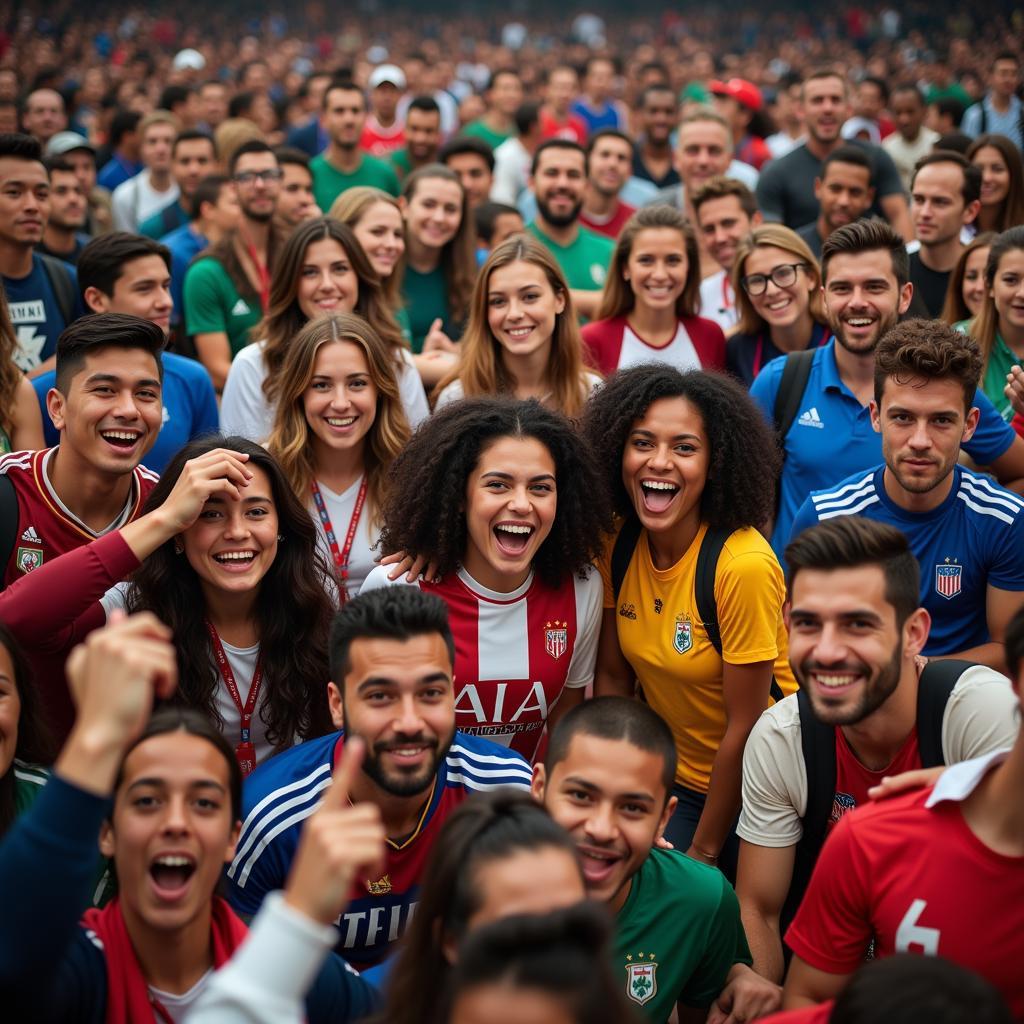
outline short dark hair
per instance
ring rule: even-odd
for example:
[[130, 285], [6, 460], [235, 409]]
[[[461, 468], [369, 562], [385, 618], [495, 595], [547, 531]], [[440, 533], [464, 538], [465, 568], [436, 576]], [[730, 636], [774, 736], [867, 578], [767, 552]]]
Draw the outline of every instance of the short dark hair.
[[492, 173], [495, 166], [495, 160], [493, 148], [484, 140], [474, 136], [462, 135], [457, 135], [443, 144], [438, 153], [438, 162], [446, 165], [450, 158], [460, 155], [469, 154], [477, 155], [484, 160]]
[[84, 301], [85, 291], [92, 286], [107, 296], [111, 296], [127, 262], [146, 256], [156, 255], [162, 259], [170, 273], [171, 267], [171, 254], [166, 246], [148, 237], [127, 232], [112, 232], [94, 238], [82, 249], [76, 269], [79, 289]]
[[690, 199], [699, 222], [699, 210], [703, 204], [712, 200], [732, 196], [736, 197], [744, 213], [751, 219], [758, 210], [757, 198], [747, 185], [737, 179], [721, 176], [715, 176], [697, 189]]
[[56, 347], [56, 388], [67, 396], [70, 382], [82, 367], [88, 354], [108, 348], [141, 349], [151, 354], [156, 362], [160, 379], [163, 380], [163, 365], [161, 356], [165, 343], [164, 331], [152, 322], [132, 315], [112, 313], [86, 315], [75, 321], [60, 334]]
[[820, 180], [824, 180], [829, 166], [835, 163], [840, 163], [859, 167], [865, 169], [869, 172], [869, 182], [873, 176], [871, 161], [863, 148], [852, 144], [845, 144], [838, 147], [829, 154], [822, 163], [820, 172], [818, 176]]
[[1005, 631], [1004, 639], [1006, 650], [1007, 663], [1011, 679], [1018, 680], [1024, 658], [1024, 608], [1021, 608], [1012, 618]]
[[119, 109], [114, 115], [111, 124], [109, 141], [112, 148], [116, 150], [122, 141], [125, 135], [137, 131], [142, 114], [133, 110]]
[[967, 155], [974, 144], [974, 138], [959, 130], [943, 133], [936, 142], [934, 148], [949, 152], [955, 152]]
[[939, 114], [951, 117], [954, 127], [959, 128], [966, 109], [964, 103], [960, 100], [954, 97], [944, 97], [933, 101], [930, 105], [934, 105]]
[[1021, 56], [1016, 52], [1009, 49], [1003, 49], [995, 54], [991, 63], [990, 68], [994, 69], [996, 63], [1003, 61], [1013, 61], [1019, 68], [1021, 65]]
[[543, 141], [537, 148], [534, 153], [531, 164], [531, 175], [536, 175], [540, 162], [541, 157], [544, 152], [556, 149], [562, 149], [577, 152], [583, 157], [585, 175], [589, 169], [589, 160], [587, 151], [578, 143], [572, 140], [555, 137]]
[[878, 89], [880, 97], [884, 103], [888, 103], [890, 96], [890, 91], [888, 83], [882, 78], [874, 75], [866, 75], [858, 84], [867, 84], [872, 85]]
[[661, 781], [665, 790], [665, 801], [671, 796], [677, 768], [677, 753], [672, 731], [662, 718], [646, 704], [636, 700], [620, 697], [597, 697], [583, 702], [570, 710], [561, 718], [550, 735], [543, 766], [549, 777], [558, 763], [566, 758], [573, 738], [578, 734], [614, 741], [622, 741], [662, 759]]
[[913, 318], [897, 324], [880, 339], [875, 355], [874, 384], [875, 401], [880, 407], [886, 381], [891, 378], [898, 380], [952, 380], [961, 386], [966, 411], [972, 407], [982, 368], [982, 358], [977, 342], [968, 334], [961, 333], [942, 321]]
[[172, 110], [175, 105], [186, 102], [190, 95], [195, 91], [191, 87], [179, 84], [166, 85], [161, 94], [157, 105], [158, 109]]
[[897, 94], [913, 94], [918, 102], [922, 107], [926, 105], [925, 95], [919, 86], [913, 82], [903, 82], [898, 84], [893, 88], [892, 93], [894, 99]]
[[227, 175], [217, 174], [207, 176], [200, 180], [192, 196], [192, 220], [197, 220], [201, 216], [203, 204], [215, 204], [219, 201], [222, 189], [231, 182]]
[[45, 158], [43, 161], [44, 166], [51, 177], [55, 171], [66, 173], [76, 173], [74, 165], [70, 162], [65, 154], [61, 154]]
[[585, 151], [589, 160], [589, 157], [597, 143], [603, 138], [615, 138], [627, 143], [631, 153], [635, 150], [635, 143], [630, 136], [620, 130], [612, 128], [604, 128], [591, 135], [586, 145]]
[[311, 159], [309, 155], [297, 147], [285, 145], [273, 146], [273, 152], [280, 166], [289, 165], [299, 166], [309, 169]]
[[980, 168], [972, 163], [961, 152], [936, 148], [916, 161], [913, 170], [911, 181], [912, 190], [917, 176], [922, 168], [933, 164], [944, 163], [954, 164], [962, 171], [961, 193], [965, 208], [980, 198], [982, 175]]
[[436, 100], [433, 96], [424, 94], [414, 96], [410, 101], [407, 110], [416, 110], [427, 113], [436, 113], [440, 117], [440, 107]]
[[345, 676], [350, 669], [350, 647], [355, 640], [364, 638], [406, 640], [416, 636], [435, 633], [443, 638], [453, 665], [455, 658], [454, 643], [449, 623], [447, 605], [439, 598], [421, 591], [418, 587], [396, 586], [378, 589], [352, 599], [335, 615], [331, 626], [329, 644], [329, 662], [332, 679], [340, 689]]
[[190, 141], [203, 140], [209, 142], [215, 159], [217, 158], [217, 152], [215, 140], [209, 133], [200, 129], [187, 129], [179, 132], [175, 138], [172, 147], [172, 156], [176, 154], [179, 144]]
[[489, 245], [493, 236], [498, 217], [510, 214], [521, 216], [520, 212], [516, 207], [506, 204], [489, 201], [479, 204], [473, 212], [477, 237], [485, 241]]
[[504, 75], [510, 75], [517, 78], [521, 83], [522, 79], [517, 69], [509, 67], [504, 67], [493, 70], [490, 74], [484, 91], [490, 91], [494, 86], [499, 78]]
[[255, 98], [255, 93], [251, 91], [242, 91], [233, 96], [230, 100], [228, 106], [228, 118], [244, 118], [248, 116], [251, 111]]
[[669, 84], [662, 82], [657, 82], [649, 85], [644, 88], [639, 95], [637, 102], [637, 109], [642, 109], [650, 97], [655, 94], [661, 94], [666, 93], [672, 96], [675, 106], [678, 107], [678, 102], [675, 92]]
[[904, 241], [887, 222], [874, 218], [859, 220], [841, 227], [832, 232], [824, 242], [822, 248], [821, 265], [822, 281], [827, 285], [829, 262], [837, 255], [854, 255], [879, 250], [886, 250], [890, 254], [893, 272], [900, 288], [909, 282], [909, 258]]
[[517, 134], [521, 136], [525, 135], [538, 123], [540, 118], [541, 104], [533, 100], [527, 100], [518, 107], [514, 115]]
[[788, 595], [791, 600], [795, 578], [801, 570], [828, 571], [876, 566], [882, 570], [885, 581], [885, 600], [894, 607], [897, 626], [901, 627], [906, 620], [918, 607], [920, 602], [919, 583], [920, 571], [917, 559], [910, 550], [906, 536], [894, 526], [857, 516], [839, 516], [804, 530], [786, 546], [784, 556], [788, 569]]
[[250, 139], [239, 146], [230, 157], [228, 171], [230, 176], [234, 176], [237, 165], [242, 156], [252, 153], [269, 153], [274, 156], [274, 150], [270, 145], [261, 139]]
[[43, 153], [41, 144], [35, 137], [19, 132], [13, 133], [0, 133], [0, 156], [34, 162], [43, 163]]
[[365, 109], [366, 103], [366, 97], [361, 87], [350, 77], [335, 75], [325, 89], [323, 94], [322, 103], [322, 109], [326, 110], [328, 105], [330, 95], [332, 91], [339, 90], [359, 93]]

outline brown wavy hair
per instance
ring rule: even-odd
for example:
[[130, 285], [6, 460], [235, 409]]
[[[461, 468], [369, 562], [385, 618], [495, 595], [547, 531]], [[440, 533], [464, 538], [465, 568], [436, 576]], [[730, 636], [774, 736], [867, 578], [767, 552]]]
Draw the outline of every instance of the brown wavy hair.
[[312, 379], [317, 353], [326, 344], [348, 342], [358, 346], [366, 358], [370, 377], [377, 390], [376, 416], [364, 447], [364, 466], [371, 523], [378, 523], [385, 494], [386, 474], [393, 461], [408, 443], [411, 432], [401, 401], [398, 382], [389, 348], [362, 318], [350, 314], [335, 314], [321, 317], [307, 324], [289, 346], [279, 373], [279, 395], [274, 424], [266, 446], [279, 462], [294, 492], [300, 501], [307, 503], [316, 470], [310, 428], [305, 415], [303, 397]]
[[634, 309], [636, 301], [634, 291], [624, 275], [637, 236], [644, 230], [657, 229], [671, 229], [679, 232], [683, 239], [687, 263], [686, 285], [676, 302], [676, 314], [678, 318], [698, 316], [700, 307], [700, 266], [697, 240], [693, 229], [683, 212], [666, 204], [642, 208], [631, 216], [620, 232], [612, 257], [596, 319], [601, 320], [624, 316]]
[[23, 374], [14, 361], [17, 342], [16, 334], [11, 320], [5, 287], [0, 282], [0, 427], [9, 434], [13, 433], [15, 426], [13, 415], [16, 402], [16, 394]]
[[[335, 199], [328, 212], [328, 217], [354, 229], [370, 208], [379, 203], [383, 203], [392, 207], [402, 215], [401, 207], [395, 198], [381, 189], [370, 186], [356, 186], [346, 189]], [[404, 253], [389, 277], [380, 282], [386, 302], [392, 311], [397, 310], [402, 306], [401, 289], [401, 282], [404, 271]]]
[[1004, 231], [1024, 223], [1024, 161], [1019, 150], [1008, 137], [997, 133], [986, 133], [976, 137], [968, 149], [965, 157], [972, 162], [977, 153], [984, 148], [993, 148], [999, 152], [1007, 168], [1009, 176], [1008, 192], [1001, 205], [998, 222], [992, 225], [994, 231]]
[[1002, 257], [1013, 251], [1024, 250], [1024, 224], [1010, 229], [996, 236], [991, 244], [984, 272], [986, 289], [983, 304], [978, 316], [974, 318], [969, 326], [969, 335], [976, 341], [981, 358], [978, 380], [985, 375], [998, 330], [999, 318], [991, 292]]
[[939, 319], [950, 325], [973, 318], [974, 314], [967, 308], [963, 298], [963, 285], [968, 260], [971, 254], [979, 249], [990, 247], [997, 236], [996, 232], [986, 231], [976, 236], [962, 251], [956, 265], [950, 275], [944, 305]]

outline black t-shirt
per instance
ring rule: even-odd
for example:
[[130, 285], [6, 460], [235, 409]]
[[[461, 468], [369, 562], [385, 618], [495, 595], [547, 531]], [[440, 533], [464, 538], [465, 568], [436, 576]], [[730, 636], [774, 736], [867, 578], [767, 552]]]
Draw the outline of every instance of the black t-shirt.
[[919, 297], [930, 318], [938, 318], [944, 305], [947, 291], [950, 272], [939, 272], [926, 267], [921, 258], [920, 251], [909, 254], [910, 279], [914, 286], [915, 297]]
[[797, 235], [807, 244], [815, 258], [820, 265], [823, 241], [818, 231], [817, 221], [814, 221], [796, 230]]
[[641, 143], [638, 142], [634, 153], [633, 164], [633, 173], [635, 177], [652, 182], [659, 190], [681, 184], [681, 178], [670, 162], [669, 168], [663, 176], [657, 178], [643, 161], [640, 149]]

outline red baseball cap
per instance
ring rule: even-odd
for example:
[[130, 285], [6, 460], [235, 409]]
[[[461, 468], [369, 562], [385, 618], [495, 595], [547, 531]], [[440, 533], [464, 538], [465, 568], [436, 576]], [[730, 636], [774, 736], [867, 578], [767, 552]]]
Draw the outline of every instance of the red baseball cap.
[[760, 111], [763, 106], [763, 98], [760, 89], [749, 81], [739, 78], [732, 78], [725, 82], [718, 80], [712, 80], [709, 84], [709, 89], [712, 94], [729, 97], [736, 100], [742, 105], [754, 112]]

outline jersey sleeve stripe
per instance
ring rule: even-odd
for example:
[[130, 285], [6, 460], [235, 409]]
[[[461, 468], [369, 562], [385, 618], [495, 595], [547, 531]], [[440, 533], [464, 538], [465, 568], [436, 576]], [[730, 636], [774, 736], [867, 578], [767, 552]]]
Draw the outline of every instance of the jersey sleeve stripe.
[[526, 765], [522, 767], [512, 764], [497, 768], [481, 768], [458, 757], [449, 757], [445, 759], [450, 770], [460, 770], [469, 773], [482, 782], [492, 779], [501, 779], [505, 778], [524, 779], [528, 781], [532, 778], [532, 774]]
[[271, 804], [280, 800], [288, 794], [315, 784], [322, 776], [331, 774], [332, 770], [331, 764], [325, 763], [318, 766], [315, 771], [304, 777], [272, 791], [255, 805], [246, 817], [241, 830], [243, 835], [255, 819]]
[[874, 473], [872, 472], [866, 476], [857, 480], [846, 484], [831, 491], [822, 491], [811, 497], [816, 503], [821, 500], [829, 500], [840, 499], [845, 496], [856, 497], [857, 495], [850, 492], [859, 492], [864, 488], [869, 487], [872, 482]]
[[1010, 525], [1014, 524], [1014, 517], [998, 510], [993, 508], [980, 505], [975, 502], [962, 490], [958, 492], [957, 497], [961, 500], [971, 509], [981, 515], [990, 516], [998, 519]]
[[14, 773], [15, 777], [22, 780], [36, 785], [43, 786], [48, 782], [48, 776], [44, 773], [36, 771], [27, 770], [15, 767]]
[[976, 482], [965, 477], [961, 483], [961, 492], [966, 491], [979, 502], [986, 502], [992, 505], [996, 505], [1006, 509], [1013, 513], [1019, 512], [1024, 506], [1017, 502], [1013, 501], [1008, 493], [1004, 495], [997, 492], [986, 493], [980, 487], [976, 486]]
[[962, 479], [962, 484], [970, 484], [972, 489], [980, 489], [988, 492], [994, 497], [1005, 503], [1014, 505], [1020, 509], [1024, 509], [1024, 498], [1001, 487], [994, 485], [987, 479], [972, 475], [968, 476], [965, 472]]
[[836, 517], [846, 515], [856, 515], [871, 505], [879, 502], [878, 494], [874, 494], [859, 503], [855, 505], [837, 507], [829, 511], [823, 511], [820, 507], [816, 509], [819, 520], [825, 520]]
[[0, 473], [6, 473], [12, 469], [29, 469], [34, 452], [16, 452], [0, 456]]
[[[263, 837], [248, 855], [245, 865], [241, 863], [242, 854], [238, 854], [229, 869], [228, 876], [234, 879], [239, 888], [244, 888], [253, 868], [261, 855], [278, 835], [290, 828], [297, 823], [312, 815], [320, 801], [316, 801], [281, 821]], [[242, 871], [237, 872], [240, 866]], [[326, 788], [328, 782], [322, 788]]]
[[523, 790], [530, 790], [530, 781], [520, 778], [506, 778], [488, 782], [479, 780], [472, 776], [465, 775], [455, 772], [450, 772], [447, 776], [448, 781], [461, 783], [469, 789], [477, 791], [487, 791], [507, 787]]
[[521, 757], [517, 756], [484, 754], [456, 743], [451, 747], [445, 761], [454, 762], [466, 767], [472, 767], [475, 771], [491, 765], [495, 765], [509, 771], [522, 771], [530, 774], [530, 768]]
[[820, 510], [842, 507], [854, 503], [862, 498], [876, 493], [874, 487], [870, 485], [837, 499], [834, 495], [812, 494], [812, 501], [815, 507]]

